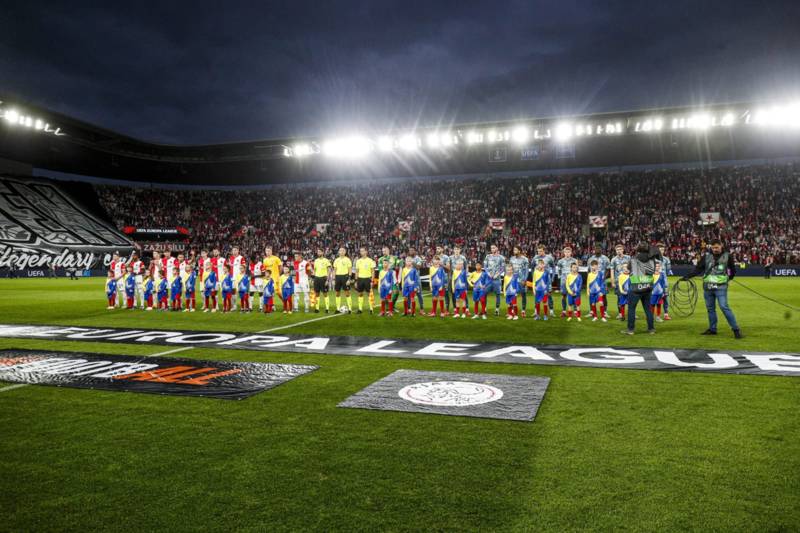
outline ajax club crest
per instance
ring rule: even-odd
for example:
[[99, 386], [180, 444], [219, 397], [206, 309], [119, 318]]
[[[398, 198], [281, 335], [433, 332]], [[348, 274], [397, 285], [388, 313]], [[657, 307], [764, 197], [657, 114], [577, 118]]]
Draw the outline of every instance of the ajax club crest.
[[498, 400], [503, 397], [503, 391], [495, 387], [481, 383], [458, 381], [440, 381], [413, 384], [402, 388], [398, 393], [401, 398], [416, 404], [433, 406], [456, 407], [484, 404]]

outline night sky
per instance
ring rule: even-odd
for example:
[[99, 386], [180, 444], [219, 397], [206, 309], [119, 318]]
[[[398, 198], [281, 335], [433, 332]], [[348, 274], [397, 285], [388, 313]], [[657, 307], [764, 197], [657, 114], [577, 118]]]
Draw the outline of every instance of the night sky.
[[333, 135], [357, 132], [384, 132], [394, 128], [635, 109], [661, 106], [800, 97], [800, 2], [642, 1], [553, 2], [383, 1], [210, 2], [198, 0], [181, 5], [177, 2], [129, 2], [137, 8], [81, 7], [79, 2], [7, 2], [0, 15], [0, 92], [145, 140], [179, 144], [223, 142], [300, 135]]

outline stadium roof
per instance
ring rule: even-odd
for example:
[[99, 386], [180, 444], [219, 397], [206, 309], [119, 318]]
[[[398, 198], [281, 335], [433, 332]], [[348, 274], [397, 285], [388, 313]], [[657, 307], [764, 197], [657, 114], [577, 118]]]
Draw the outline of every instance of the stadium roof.
[[447, 127], [357, 135], [336, 139], [314, 138], [274, 139], [207, 145], [167, 145], [141, 140], [15, 99], [0, 97], [0, 157], [27, 163], [37, 168], [99, 177], [146, 182], [239, 185], [385, 177], [476, 174], [619, 165], [672, 163], [680, 161], [751, 159], [800, 155], [800, 107], [796, 104], [777, 106], [747, 103], [653, 109], [563, 117], [553, 117], [453, 125]]

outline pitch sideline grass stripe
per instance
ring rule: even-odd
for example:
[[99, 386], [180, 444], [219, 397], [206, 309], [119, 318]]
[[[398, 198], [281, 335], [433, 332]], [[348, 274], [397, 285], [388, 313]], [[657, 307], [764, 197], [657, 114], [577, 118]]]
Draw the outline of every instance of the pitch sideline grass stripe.
[[[175, 349], [151, 354], [144, 355], [141, 357], [153, 357], [166, 355], [180, 352], [189, 350], [194, 347], [183, 347]], [[29, 384], [21, 383], [0, 388], [0, 393], [12, 390], [29, 386]]]

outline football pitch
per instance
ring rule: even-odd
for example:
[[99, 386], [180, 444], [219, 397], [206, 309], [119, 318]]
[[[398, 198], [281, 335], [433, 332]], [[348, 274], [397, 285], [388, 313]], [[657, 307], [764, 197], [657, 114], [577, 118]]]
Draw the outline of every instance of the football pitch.
[[[241, 401], [0, 383], [0, 531], [163, 529], [178, 531], [283, 530], [711, 530], [800, 531], [800, 377], [763, 376], [367, 357], [191, 348], [173, 354], [170, 346], [0, 338], [0, 349], [60, 350], [81, 352], [318, 365], [320, 369]], [[707, 324], [701, 296], [695, 315], [657, 324], [657, 335], [645, 335], [641, 310], [635, 337], [621, 335], [622, 322], [510, 321], [492, 316], [485, 320], [310, 314], [214, 314], [105, 310], [103, 279], [62, 279], [0, 280], [0, 324], [38, 324], [147, 329], [333, 335], [459, 341], [491, 341], [536, 344], [649, 347], [800, 352], [800, 315], [732, 284], [729, 298], [745, 337], [735, 341], [722, 316], [718, 336], [700, 337]], [[400, 368], [550, 377], [549, 389], [533, 423], [336, 407], [346, 398]], [[800, 308], [800, 284], [795, 280], [742, 278], [746, 286]]]

